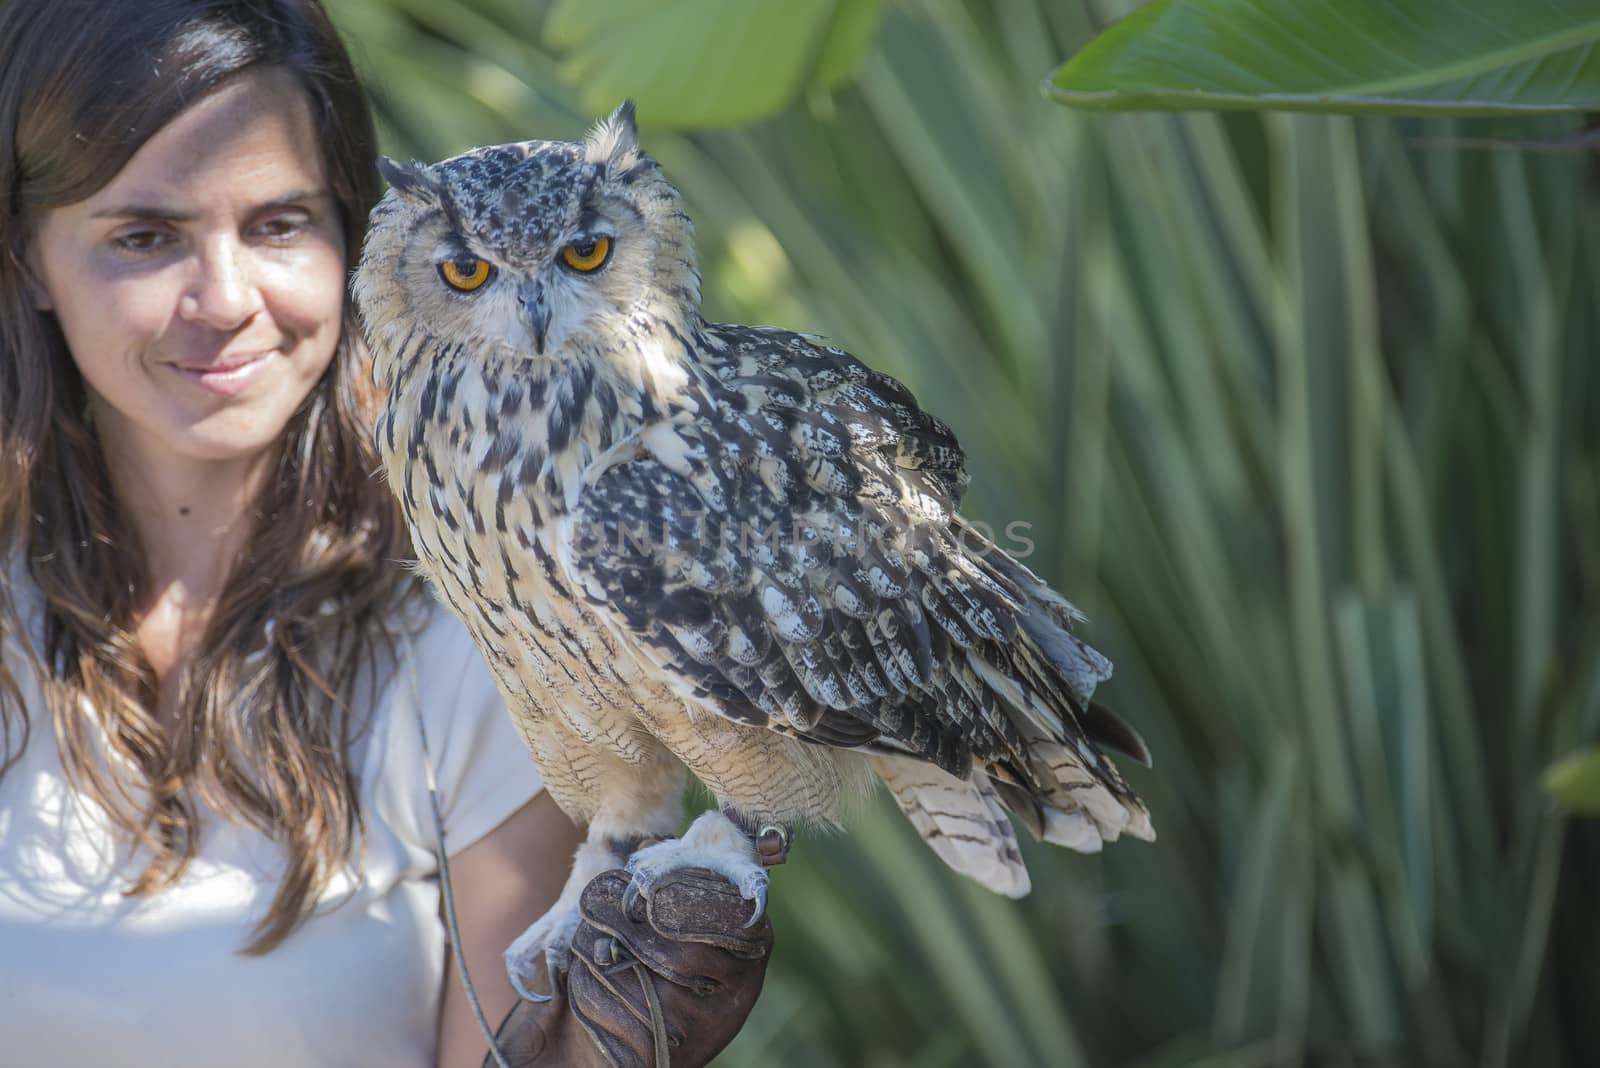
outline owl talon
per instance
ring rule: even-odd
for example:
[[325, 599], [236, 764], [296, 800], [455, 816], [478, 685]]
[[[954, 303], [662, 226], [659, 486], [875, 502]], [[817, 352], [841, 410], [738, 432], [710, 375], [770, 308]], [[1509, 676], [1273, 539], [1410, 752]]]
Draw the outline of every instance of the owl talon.
[[[558, 991], [569, 964], [571, 942], [581, 918], [576, 909], [568, 909], [558, 901], [557, 905], [513, 942], [505, 952], [505, 966], [510, 985], [523, 1000], [540, 1003], [549, 1001]], [[540, 994], [531, 990], [527, 984], [536, 977], [542, 960], [551, 994]]]
[[645, 913], [641, 903], [641, 889], [639, 879], [635, 876], [630, 879], [623, 893], [622, 904], [624, 915], [638, 922], [645, 918]]
[[507, 957], [507, 973], [511, 986], [522, 1000], [537, 1003], [545, 1003], [553, 1000], [560, 987], [560, 976], [566, 971], [566, 953], [551, 945], [544, 950], [545, 971], [550, 987], [551, 993], [543, 994], [533, 991], [523, 982], [521, 964], [525, 962]]
[[767, 899], [767, 884], [763, 881], [755, 888], [755, 905], [751, 916], [742, 926], [747, 929], [753, 927], [762, 917], [765, 911]]
[[[523, 983], [520, 976], [514, 971], [508, 972], [511, 985], [515, 991], [522, 1000], [537, 1003], [545, 1003], [553, 1000], [554, 994], [542, 994], [529, 990]], [[555, 985], [552, 981], [552, 991]]]

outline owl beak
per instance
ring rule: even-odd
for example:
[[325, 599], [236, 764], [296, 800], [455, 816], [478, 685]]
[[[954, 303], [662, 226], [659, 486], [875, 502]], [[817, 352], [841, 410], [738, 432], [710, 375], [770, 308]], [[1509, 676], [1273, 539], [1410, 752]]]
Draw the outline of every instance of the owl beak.
[[543, 286], [538, 281], [524, 282], [519, 289], [518, 297], [523, 317], [525, 322], [533, 334], [536, 352], [541, 355], [544, 353], [545, 341], [550, 319], [550, 311], [545, 299]]

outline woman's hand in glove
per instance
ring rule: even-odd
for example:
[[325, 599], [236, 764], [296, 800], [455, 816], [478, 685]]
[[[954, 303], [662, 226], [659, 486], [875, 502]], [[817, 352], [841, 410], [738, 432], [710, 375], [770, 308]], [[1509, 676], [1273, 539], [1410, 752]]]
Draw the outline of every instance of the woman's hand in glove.
[[[698, 1068], [722, 1050], [737, 1034], [759, 995], [772, 942], [771, 926], [765, 915], [746, 929], [751, 905], [723, 877], [693, 869], [671, 873], [655, 885], [648, 900], [639, 897], [623, 907], [629, 874], [616, 869], [601, 874], [587, 885], [580, 901], [582, 920], [572, 943], [568, 975], [550, 1002], [520, 1002], [502, 1022], [496, 1041], [511, 1068]], [[494, 1067], [492, 1053], [484, 1065]]]

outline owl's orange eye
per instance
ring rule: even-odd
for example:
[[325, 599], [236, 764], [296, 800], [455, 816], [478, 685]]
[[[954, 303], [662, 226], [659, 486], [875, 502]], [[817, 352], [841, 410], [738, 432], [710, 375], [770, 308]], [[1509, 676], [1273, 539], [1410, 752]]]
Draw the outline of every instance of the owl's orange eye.
[[563, 262], [573, 270], [584, 273], [592, 272], [604, 264], [608, 257], [611, 245], [610, 238], [603, 236], [596, 236], [578, 241], [568, 245], [562, 251]]
[[440, 275], [448, 285], [458, 290], [469, 292], [481, 287], [489, 280], [494, 270], [485, 260], [469, 257], [458, 260], [444, 262], [439, 265]]

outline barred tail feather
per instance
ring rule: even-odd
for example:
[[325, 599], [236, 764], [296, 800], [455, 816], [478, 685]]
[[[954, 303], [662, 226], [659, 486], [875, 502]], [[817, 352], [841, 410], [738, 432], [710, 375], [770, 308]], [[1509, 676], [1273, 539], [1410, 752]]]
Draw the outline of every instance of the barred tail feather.
[[1044, 827], [1043, 839], [1081, 851], [1098, 852], [1098, 844], [1086, 849], [1078, 825], [1087, 819], [1101, 841], [1116, 841], [1123, 833], [1146, 840], [1154, 840], [1155, 834], [1146, 808], [1123, 782], [1108, 760], [1081, 742], [1075, 747], [1058, 741], [1026, 726], [1022, 730], [1031, 770], [1044, 789], [1036, 794]]
[[1100, 853], [1104, 841], [1100, 829], [1094, 821], [1082, 812], [1068, 812], [1050, 808], [1041, 808], [1044, 828], [1041, 840], [1082, 853]]
[[998, 893], [1015, 898], [1028, 894], [1031, 883], [1006, 809], [985, 772], [975, 768], [967, 780], [960, 780], [935, 766], [907, 757], [879, 755], [871, 757], [872, 765], [916, 830], [947, 866]]
[[970, 656], [969, 663], [1010, 709], [1022, 743], [1019, 773], [1027, 778], [1006, 794], [1016, 812], [1020, 794], [1038, 808], [1023, 819], [1044, 840], [1083, 852], [1098, 852], [1101, 842], [1114, 841], [1124, 833], [1147, 840], [1155, 838], [1147, 810], [1123, 781], [1113, 764], [1075, 722], [1064, 721], [1031, 687], [1006, 674], [980, 656]]

